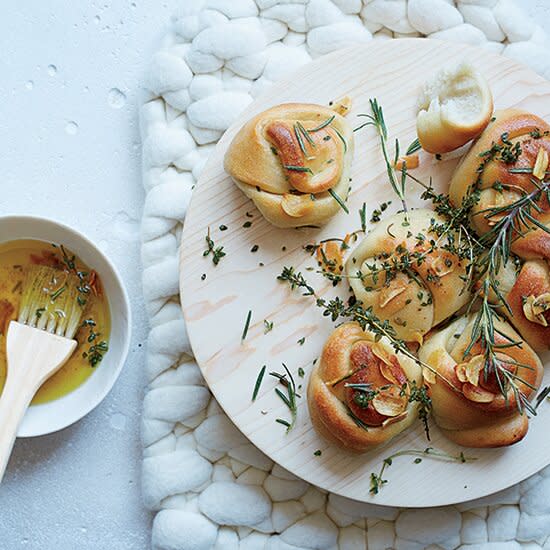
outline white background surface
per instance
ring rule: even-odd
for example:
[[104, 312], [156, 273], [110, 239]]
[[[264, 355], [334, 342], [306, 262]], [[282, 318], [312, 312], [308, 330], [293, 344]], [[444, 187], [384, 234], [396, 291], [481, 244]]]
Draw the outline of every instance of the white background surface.
[[[140, 550], [149, 548], [150, 518], [141, 505], [139, 470], [140, 465], [139, 420], [143, 390], [144, 343], [147, 335], [146, 317], [141, 298], [139, 260], [139, 222], [143, 197], [140, 178], [138, 112], [141, 87], [150, 59], [177, 4], [195, 0], [115, 0], [99, 2], [87, 0], [1, 0], [0, 39], [0, 163], [2, 169], [0, 215], [11, 213], [43, 214], [75, 226], [101, 245], [121, 271], [133, 301], [134, 333], [129, 359], [117, 386], [102, 405], [81, 422], [59, 433], [32, 440], [18, 440], [4, 483], [0, 487], [0, 550], [24, 549], [57, 550]], [[519, 1], [549, 31], [550, 0], [523, 0]]]

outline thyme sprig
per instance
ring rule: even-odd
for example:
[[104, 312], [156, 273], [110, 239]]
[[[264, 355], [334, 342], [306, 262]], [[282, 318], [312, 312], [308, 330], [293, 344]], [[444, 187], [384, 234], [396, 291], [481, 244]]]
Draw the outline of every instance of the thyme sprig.
[[402, 391], [405, 395], [408, 387], [409, 393], [409, 403], [418, 402], [418, 419], [422, 422], [427, 440], [430, 441], [430, 436], [429, 417], [432, 410], [432, 401], [428, 393], [428, 389], [426, 385], [417, 386], [416, 381], [413, 381], [408, 384], [405, 384]]
[[459, 391], [450, 380], [445, 377], [430, 365], [423, 362], [410, 351], [405, 342], [397, 337], [395, 330], [387, 320], [382, 321], [375, 315], [371, 307], [365, 308], [360, 301], [351, 300], [346, 303], [339, 296], [328, 300], [317, 295], [314, 289], [305, 278], [301, 272], [297, 271], [292, 267], [285, 266], [277, 279], [288, 284], [292, 290], [300, 289], [303, 296], [311, 296], [315, 298], [316, 305], [322, 309], [322, 315], [329, 318], [334, 322], [339, 319], [356, 321], [364, 330], [369, 329], [374, 335], [377, 342], [385, 336], [396, 352], [406, 356], [420, 366], [428, 370], [445, 381], [455, 391]]
[[418, 464], [426, 457], [460, 463], [474, 462], [478, 457], [470, 457], [461, 452], [457, 455], [454, 455], [429, 447], [423, 450], [409, 449], [399, 451], [383, 459], [382, 464], [378, 473], [372, 472], [370, 476], [370, 488], [369, 492], [374, 495], [378, 494], [382, 487], [389, 482], [384, 477], [384, 473], [387, 468], [391, 466], [396, 458], [403, 456], [412, 456], [416, 457], [413, 463]]
[[217, 248], [214, 242], [210, 235], [210, 228], [208, 228], [207, 234], [205, 238], [207, 245], [207, 249], [203, 251], [203, 256], [206, 257], [212, 254], [212, 261], [215, 266], [218, 265], [222, 257], [226, 256], [226, 253], [223, 251], [224, 247], [219, 245]]

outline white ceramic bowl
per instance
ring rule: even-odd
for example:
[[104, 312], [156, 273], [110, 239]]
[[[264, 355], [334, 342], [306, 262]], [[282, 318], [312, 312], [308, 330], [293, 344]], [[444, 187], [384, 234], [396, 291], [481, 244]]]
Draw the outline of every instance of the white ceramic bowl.
[[128, 296], [117, 270], [104, 254], [85, 236], [64, 224], [40, 217], [14, 215], [12, 216], [0, 216], [0, 243], [21, 239], [37, 239], [51, 243], [62, 244], [79, 256], [82, 260], [99, 274], [110, 305], [112, 325], [108, 352], [89, 378], [80, 387], [63, 397], [49, 403], [31, 406], [26, 413], [18, 432], [18, 437], [31, 437], [51, 433], [69, 426], [87, 414], [101, 402], [113, 386], [119, 375], [128, 354], [131, 330], [131, 316]]

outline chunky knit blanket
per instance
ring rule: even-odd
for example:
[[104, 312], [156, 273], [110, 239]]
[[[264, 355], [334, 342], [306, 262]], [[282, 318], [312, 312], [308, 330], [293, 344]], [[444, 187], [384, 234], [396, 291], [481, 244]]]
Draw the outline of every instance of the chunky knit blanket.
[[143, 410], [143, 494], [146, 506], [155, 512], [151, 542], [156, 550], [260, 549], [424, 549], [483, 549], [550, 548], [550, 468], [505, 491], [474, 502], [443, 508], [404, 510], [357, 503], [320, 490], [294, 477], [256, 449], [231, 423], [209, 393], [191, 353], [178, 298], [178, 241], [194, 183], [219, 137], [244, 108], [271, 83], [312, 59], [353, 43], [419, 36], [471, 43], [523, 62], [550, 78], [550, 55], [545, 34], [512, 0], [268, 0], [181, 0], [181, 9], [172, 19], [171, 30], [153, 59], [146, 84], [148, 95], [140, 113], [143, 142], [143, 182], [147, 193], [142, 222], [143, 287], [151, 325], [147, 356], [147, 385]]

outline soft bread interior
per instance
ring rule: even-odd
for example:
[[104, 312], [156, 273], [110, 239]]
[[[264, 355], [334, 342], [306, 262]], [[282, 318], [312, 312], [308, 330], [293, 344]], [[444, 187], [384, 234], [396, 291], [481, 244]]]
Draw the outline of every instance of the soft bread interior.
[[419, 115], [423, 111], [433, 115], [437, 114], [458, 126], [468, 126], [475, 125], [480, 119], [485, 117], [488, 108], [491, 109], [490, 93], [487, 84], [481, 75], [470, 65], [465, 62], [457, 66], [440, 70], [431, 80], [425, 83], [419, 103]]

